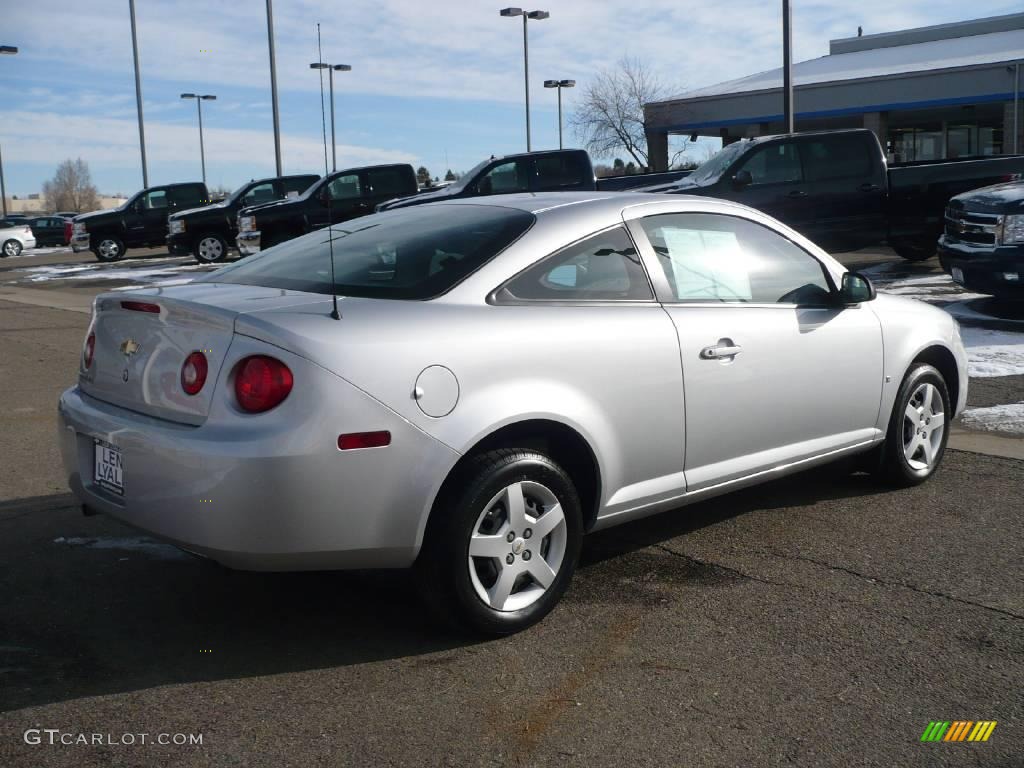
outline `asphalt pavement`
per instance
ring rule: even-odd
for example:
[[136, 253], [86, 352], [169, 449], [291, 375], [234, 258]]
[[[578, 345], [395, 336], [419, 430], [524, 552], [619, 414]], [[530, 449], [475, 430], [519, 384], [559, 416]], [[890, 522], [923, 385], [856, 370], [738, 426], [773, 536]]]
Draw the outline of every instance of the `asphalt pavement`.
[[[988, 453], [986, 445], [1012, 450], [1022, 442], [1008, 432], [974, 452], [950, 450], [938, 475], [922, 487], [892, 492], [845, 465], [829, 466], [592, 535], [585, 540], [582, 566], [564, 602], [540, 625], [512, 638], [480, 642], [432, 626], [404, 573], [235, 573], [176, 551], [104, 517], [83, 517], [66, 490], [54, 438], [56, 397], [73, 380], [93, 294], [126, 281], [96, 277], [33, 281], [25, 267], [86, 265], [86, 260], [53, 253], [0, 265], [0, 604], [0, 766], [476, 766], [948, 766], [1023, 766], [1024, 757], [1024, 462]], [[995, 720], [998, 724], [985, 743], [921, 743], [921, 733], [934, 720]], [[1024, 400], [1024, 375], [971, 379], [972, 407]], [[162, 280], [160, 261], [138, 259], [117, 266], [142, 272], [137, 281]], [[865, 268], [892, 263], [885, 252], [850, 257]]]

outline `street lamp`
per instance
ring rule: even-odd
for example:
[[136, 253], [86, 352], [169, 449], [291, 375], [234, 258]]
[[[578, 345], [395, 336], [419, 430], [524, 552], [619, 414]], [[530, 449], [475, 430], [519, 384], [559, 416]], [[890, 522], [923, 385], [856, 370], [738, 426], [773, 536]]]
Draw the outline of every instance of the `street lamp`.
[[[0, 154], [0, 207], [2, 207], [2, 213], [5, 219], [7, 215], [6, 200], [6, 195], [4, 183], [2, 160], [2, 154]], [[13, 55], [18, 53], [18, 47], [4, 45], [0, 47], [0, 54], [5, 55]]]
[[311, 69], [318, 70], [327, 70], [329, 74], [330, 106], [331, 119], [332, 167], [332, 171], [337, 171], [336, 160], [335, 129], [335, 116], [333, 86], [333, 71], [346, 72], [351, 71], [352, 66], [343, 64], [333, 65], [321, 62], [309, 64]]
[[531, 19], [537, 21], [549, 18], [550, 12], [538, 10], [530, 11], [525, 11], [521, 8], [513, 7], [500, 10], [500, 17], [512, 17], [523, 16], [524, 70], [525, 102], [527, 151], [531, 151], [530, 122], [529, 91], [528, 48], [527, 21]]
[[205, 163], [201, 107], [202, 100], [214, 100], [218, 97], [214, 95], [200, 95], [192, 93], [182, 93], [180, 99], [195, 99], [197, 104], [200, 142], [201, 161], [202, 173], [202, 179], [205, 186], [206, 182]]
[[561, 92], [562, 88], [570, 88], [575, 86], [575, 80], [544, 80], [544, 88], [556, 88], [558, 95], [558, 116], [559, 138], [559, 149], [563, 149], [562, 114], [562, 105]]

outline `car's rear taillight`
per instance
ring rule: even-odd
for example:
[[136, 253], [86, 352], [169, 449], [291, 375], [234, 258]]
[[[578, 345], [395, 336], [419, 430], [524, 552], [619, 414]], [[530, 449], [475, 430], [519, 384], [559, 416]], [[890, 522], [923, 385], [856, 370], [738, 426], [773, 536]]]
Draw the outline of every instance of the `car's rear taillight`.
[[125, 310], [142, 312], [160, 314], [160, 306], [154, 303], [135, 301], [121, 301], [120, 304], [121, 308]]
[[199, 393], [206, 381], [208, 370], [208, 364], [205, 355], [200, 351], [194, 351], [186, 358], [181, 371], [181, 384], [184, 391], [189, 395], [195, 395]]
[[95, 346], [95, 333], [91, 331], [88, 335], [84, 345], [83, 356], [83, 360], [85, 369], [89, 369], [93, 361]]
[[260, 355], [248, 357], [239, 362], [236, 367], [234, 388], [239, 407], [250, 413], [259, 413], [272, 409], [286, 398], [292, 389], [293, 383], [293, 374], [285, 364], [274, 358]]

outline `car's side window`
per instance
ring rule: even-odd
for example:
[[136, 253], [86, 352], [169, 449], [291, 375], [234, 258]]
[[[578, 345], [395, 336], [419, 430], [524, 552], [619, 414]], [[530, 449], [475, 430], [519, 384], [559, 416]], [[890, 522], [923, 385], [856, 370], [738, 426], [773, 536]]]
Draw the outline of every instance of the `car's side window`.
[[362, 191], [359, 174], [350, 174], [337, 177], [328, 184], [329, 196], [331, 200], [338, 200], [358, 198], [362, 195]]
[[146, 194], [143, 201], [143, 207], [145, 210], [160, 209], [164, 209], [168, 207], [167, 190], [155, 190]]
[[273, 182], [269, 182], [255, 186], [244, 195], [243, 201], [243, 205], [254, 205], [275, 200], [278, 196], [275, 190]]
[[529, 190], [529, 181], [523, 162], [515, 161], [509, 161], [494, 166], [483, 176], [478, 185], [478, 191], [482, 194], [502, 194]]
[[574, 153], [568, 153], [559, 155], [539, 156], [534, 158], [535, 174], [535, 188], [539, 190], [556, 190], [563, 187], [580, 186], [587, 181], [587, 169], [580, 154]]
[[591, 236], [540, 261], [511, 280], [497, 294], [498, 299], [536, 301], [647, 301], [653, 299], [652, 289], [635, 247], [623, 227], [618, 226]]
[[380, 168], [367, 170], [367, 182], [374, 196], [391, 197], [408, 193], [414, 188], [409, 176], [400, 168]]
[[701, 213], [681, 213], [648, 216], [639, 221], [658, 257], [676, 302], [775, 303], [821, 306], [831, 304], [832, 288], [822, 264], [803, 249], [767, 227], [735, 216]]
[[789, 141], [769, 145], [754, 151], [748, 158], [736, 171], [744, 170], [750, 173], [752, 185], [801, 182], [802, 178], [800, 160], [794, 143]]
[[803, 141], [801, 145], [801, 150], [806, 181], [821, 181], [869, 177], [873, 171], [872, 154], [859, 134], [845, 135], [840, 134]]

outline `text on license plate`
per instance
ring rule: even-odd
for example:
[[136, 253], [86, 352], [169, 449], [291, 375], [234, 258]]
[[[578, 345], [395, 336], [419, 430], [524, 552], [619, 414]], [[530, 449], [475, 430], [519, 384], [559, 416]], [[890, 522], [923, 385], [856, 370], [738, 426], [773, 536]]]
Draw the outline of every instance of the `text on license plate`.
[[964, 278], [963, 271], [959, 268], [955, 267], [951, 269], [951, 276], [954, 282], [959, 284], [963, 284]]
[[114, 446], [98, 439], [94, 439], [94, 482], [99, 485], [117, 494], [123, 494], [123, 471], [122, 454], [120, 450]]

